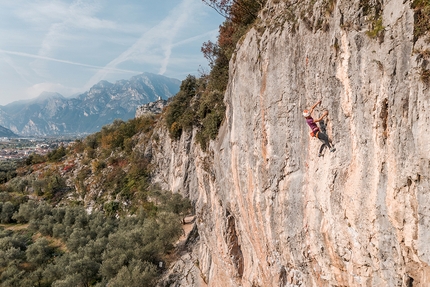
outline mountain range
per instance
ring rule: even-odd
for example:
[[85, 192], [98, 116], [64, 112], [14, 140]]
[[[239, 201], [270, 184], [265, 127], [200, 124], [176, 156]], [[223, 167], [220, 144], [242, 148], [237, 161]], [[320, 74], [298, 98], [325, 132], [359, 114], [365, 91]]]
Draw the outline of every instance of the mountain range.
[[99, 131], [101, 127], [112, 122], [116, 119], [127, 120], [133, 118], [139, 106], [161, 99], [167, 99], [179, 92], [180, 80], [149, 73], [144, 73], [125, 80], [119, 80], [115, 84], [105, 81], [101, 81], [92, 87], [86, 92], [74, 98], [66, 98], [59, 93], [45, 92], [35, 99], [14, 102], [4, 106], [0, 106], [0, 125], [10, 130], [14, 133], [24, 136], [45, 136], [49, 135], [86, 134]]
[[5, 137], [9, 138], [18, 137], [18, 135], [17, 135], [11, 131], [12, 130], [6, 128], [2, 126], [0, 126], [0, 137]]

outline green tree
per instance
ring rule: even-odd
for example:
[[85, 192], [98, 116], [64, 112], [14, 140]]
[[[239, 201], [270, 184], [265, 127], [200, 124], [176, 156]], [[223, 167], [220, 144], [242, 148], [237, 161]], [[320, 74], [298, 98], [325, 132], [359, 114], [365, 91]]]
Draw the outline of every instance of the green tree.
[[25, 159], [25, 163], [26, 165], [30, 165], [42, 163], [46, 160], [44, 156], [37, 154], [31, 154]]
[[89, 236], [87, 231], [81, 228], [75, 228], [68, 239], [66, 244], [68, 249], [73, 252], [77, 251], [79, 247], [83, 247], [84, 246], [91, 240]]
[[15, 206], [9, 201], [8, 201], [4, 203], [0, 202], [0, 222], [3, 223], [10, 223], [13, 221], [12, 217], [15, 211]]
[[149, 262], [138, 260], [132, 260], [128, 266], [123, 266], [119, 271], [117, 275], [109, 282], [109, 286], [114, 287], [121, 287], [125, 286], [132, 287], [150, 287], [155, 286], [155, 280], [158, 275], [157, 270], [155, 265]]
[[64, 146], [62, 144], [61, 146], [54, 150], [48, 153], [47, 156], [48, 160], [52, 162], [57, 162], [61, 160], [66, 154], [66, 150]]
[[186, 79], [182, 81], [179, 92], [175, 96], [172, 100], [172, 102], [167, 106], [165, 114], [165, 121], [168, 129], [170, 133], [171, 137], [176, 139], [180, 137], [182, 133], [182, 131], [191, 128], [195, 119], [195, 112], [191, 104], [190, 105], [191, 99], [195, 96], [198, 86], [196, 76], [188, 75]]
[[52, 287], [63, 287], [82, 286], [90, 286], [88, 285], [81, 285], [81, 283], [83, 280], [81, 275], [79, 274], [67, 274], [65, 277], [65, 278], [60, 279], [52, 283]]
[[168, 212], [169, 211], [182, 217], [184, 217], [188, 214], [190, 213], [192, 207], [191, 203], [189, 199], [185, 198], [181, 195], [178, 193], [174, 193], [176, 194], [172, 194], [171, 198], [170, 198], [166, 208]]
[[17, 265], [13, 264], [7, 267], [5, 271], [2, 272], [0, 276], [0, 280], [1, 286], [16, 287], [23, 287], [22, 282], [25, 276], [25, 272], [24, 270], [20, 270]]
[[[23, 261], [25, 259], [25, 255], [24, 251], [17, 247], [13, 246], [7, 248], [1, 248], [0, 251], [0, 267], [5, 267], [11, 264], [19, 263]], [[2, 240], [0, 240], [0, 244], [2, 244]]]
[[66, 269], [68, 274], [79, 274], [73, 279], [80, 279], [77, 281], [81, 284], [75, 285], [77, 286], [81, 285], [86, 287], [91, 285], [90, 283], [99, 279], [98, 275], [100, 264], [96, 262], [92, 259], [87, 257], [80, 258], [79, 256], [73, 256], [72, 260], [71, 260], [69, 265]]
[[[261, 10], [266, 1], [267, 0], [201, 0], [215, 10], [221, 15], [227, 19], [245, 22], [249, 22], [256, 18], [259, 10]], [[248, 21], [248, 18], [253, 19]]]
[[25, 277], [22, 281], [22, 286], [35, 286], [39, 287], [46, 286], [50, 286], [52, 282], [47, 280], [44, 276], [44, 267], [46, 266], [40, 266], [33, 271], [32, 270], [30, 274], [28, 271]]
[[[55, 257], [54, 263], [51, 263], [47, 264], [43, 270], [43, 274], [42, 275], [45, 281], [51, 283], [55, 281], [65, 277], [65, 269], [68, 265], [68, 261], [64, 260], [67, 256], [68, 255], [63, 255], [65, 256], [60, 256], [56, 258]], [[71, 286], [79, 286], [77, 285], [68, 285]]]
[[49, 246], [49, 241], [48, 243], [47, 239], [42, 237], [43, 238], [38, 238], [33, 244], [29, 245], [29, 246], [26, 251], [26, 255], [27, 261], [35, 265], [35, 266], [39, 266], [47, 262], [51, 257], [54, 251], [52, 247]]
[[15, 213], [12, 218], [18, 222], [19, 223], [27, 223], [31, 220], [33, 213], [37, 208], [37, 203], [34, 201], [29, 201], [26, 203], [24, 203], [19, 206], [19, 208], [18, 212]]

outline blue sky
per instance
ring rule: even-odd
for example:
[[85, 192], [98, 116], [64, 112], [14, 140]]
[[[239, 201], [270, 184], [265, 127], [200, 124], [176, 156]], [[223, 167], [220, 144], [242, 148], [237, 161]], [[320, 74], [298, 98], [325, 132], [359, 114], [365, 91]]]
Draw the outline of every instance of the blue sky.
[[44, 91], [57, 92], [65, 96], [71, 96], [85, 91], [101, 80], [113, 81], [127, 79], [143, 72], [149, 72], [183, 80], [189, 74], [197, 75], [200, 67], [207, 68], [207, 63], [200, 51], [201, 44], [208, 40], [215, 41], [218, 33], [218, 28], [224, 19], [200, 0], [68, 0], [0, 0], [0, 106], [17, 100], [34, 98]]

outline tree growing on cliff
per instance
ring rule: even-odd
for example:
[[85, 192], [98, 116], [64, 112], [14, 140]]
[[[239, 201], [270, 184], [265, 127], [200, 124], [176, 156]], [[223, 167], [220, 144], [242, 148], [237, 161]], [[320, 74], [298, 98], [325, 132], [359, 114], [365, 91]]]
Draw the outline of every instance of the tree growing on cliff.
[[192, 98], [196, 95], [196, 91], [198, 87], [198, 83], [196, 77], [189, 74], [186, 79], [181, 83], [180, 90], [168, 106], [165, 113], [165, 121], [168, 129], [170, 133], [171, 137], [176, 139], [180, 137], [183, 130], [187, 130], [190, 129], [195, 121], [195, 113], [191, 102]]
[[203, 43], [201, 50], [205, 58], [209, 61], [209, 65], [211, 69], [210, 73], [198, 79], [192, 76], [188, 76], [182, 83], [179, 91], [167, 108], [165, 114], [165, 122], [170, 135], [174, 139], [179, 139], [184, 131], [193, 128], [197, 130], [196, 139], [204, 151], [210, 140], [215, 139], [219, 129], [225, 116], [224, 94], [227, 87], [229, 75], [229, 62], [234, 52], [236, 45], [239, 40], [246, 32], [249, 26], [253, 24], [259, 12], [263, 7], [267, 0], [201, 0], [226, 18], [224, 22], [220, 27], [218, 39], [216, 43], [210, 41]]
[[257, 17], [257, 13], [261, 10], [267, 0], [201, 0], [206, 4], [212, 8], [218, 13], [227, 19], [234, 21], [238, 21], [243, 22], [243, 18], [251, 18], [255, 19]]

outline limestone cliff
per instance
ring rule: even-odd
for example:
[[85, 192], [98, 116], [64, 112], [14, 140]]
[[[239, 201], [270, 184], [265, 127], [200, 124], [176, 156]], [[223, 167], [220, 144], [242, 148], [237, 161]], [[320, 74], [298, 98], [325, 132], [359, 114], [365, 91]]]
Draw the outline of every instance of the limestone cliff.
[[[157, 172], [154, 179], [165, 187], [186, 194], [195, 202], [199, 240], [185, 257], [189, 261], [175, 264], [176, 286], [426, 286], [430, 283], [430, 94], [426, 76], [429, 46], [424, 37], [414, 38], [414, 12], [409, 1], [398, 0], [384, 1], [272, 1], [268, 2], [257, 23], [242, 40], [230, 65], [229, 85], [225, 97], [227, 112], [217, 140], [212, 142], [208, 152], [202, 152], [193, 140], [193, 134], [184, 134], [179, 142], [172, 142], [165, 131], [159, 130], [159, 140], [151, 147]], [[311, 106], [319, 99], [323, 102], [314, 113], [319, 116], [324, 108], [330, 112], [327, 130], [337, 149], [335, 153], [325, 152], [324, 157], [318, 157], [319, 140], [309, 137], [309, 129], [302, 116], [302, 110]], [[375, 10], [371, 13], [363, 4], [374, 3]]]

